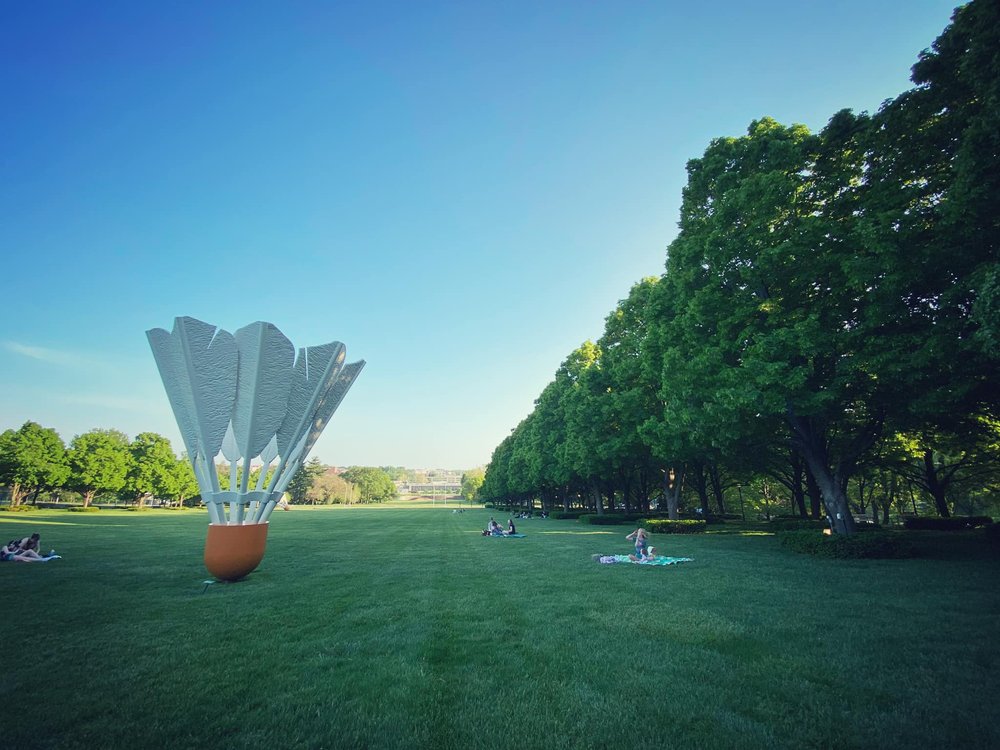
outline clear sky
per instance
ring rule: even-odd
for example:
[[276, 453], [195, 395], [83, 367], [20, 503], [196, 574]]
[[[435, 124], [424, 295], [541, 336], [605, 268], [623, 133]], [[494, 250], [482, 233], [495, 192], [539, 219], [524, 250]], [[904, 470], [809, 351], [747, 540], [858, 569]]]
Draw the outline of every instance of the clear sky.
[[58, 431], [66, 442], [93, 427], [159, 432], [183, 448], [143, 332], [188, 314], [232, 331], [257, 319], [275, 323], [297, 347], [341, 340], [366, 367], [313, 451], [324, 463], [467, 469], [488, 462], [492, 450], [530, 410], [562, 360], [585, 340], [600, 337], [605, 317], [641, 277], [660, 274], [677, 222], [687, 160], [701, 155], [712, 137], [744, 134], [750, 121], [765, 115], [819, 129], [838, 109], [870, 110], [909, 87], [909, 68], [949, 22], [954, 2], [935, 0], [717, 0], [713, 2], [552, 1], [458, 2], [80, 2], [6, 2], [0, 10], [0, 242], [3, 300], [0, 315], [0, 431], [33, 420]]

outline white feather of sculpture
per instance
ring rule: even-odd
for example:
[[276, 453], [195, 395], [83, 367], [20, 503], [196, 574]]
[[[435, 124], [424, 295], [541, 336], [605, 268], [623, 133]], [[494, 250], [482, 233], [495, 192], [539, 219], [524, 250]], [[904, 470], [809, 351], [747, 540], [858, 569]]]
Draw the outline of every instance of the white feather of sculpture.
[[[255, 488], [255, 492], [263, 492], [267, 481], [267, 473], [271, 464], [278, 455], [277, 441], [276, 436], [272, 436], [271, 440], [261, 453], [260, 458], [262, 464], [257, 482]], [[261, 506], [260, 501], [252, 501], [247, 508], [247, 516], [249, 524], [256, 522], [257, 515]]]
[[346, 349], [340, 341], [327, 344], [300, 349], [294, 367], [285, 417], [277, 432], [277, 438], [279, 453], [284, 460], [308, 429], [318, 401], [339, 375], [346, 355]]
[[302, 437], [293, 452], [280, 478], [272, 484], [273, 488], [271, 498], [257, 519], [261, 523], [267, 521], [275, 506], [278, 498], [284, 493], [295, 474], [301, 467], [315, 443], [364, 366], [366, 361], [361, 360], [344, 366], [337, 377], [317, 401], [314, 413], [309, 421], [309, 429]]
[[[206, 463], [200, 459], [197, 434], [190, 408], [185, 399], [185, 389], [181, 386], [180, 363], [180, 350], [174, 337], [165, 329], [157, 328], [146, 331], [147, 337], [182, 438], [188, 458], [192, 466], [199, 489], [203, 496], [209, 496], [212, 491], [212, 483], [209, 477]], [[217, 506], [209, 504], [208, 508], [211, 522], [219, 522]]]
[[179, 357], [176, 342], [168, 331], [159, 328], [146, 331], [147, 337], [170, 404], [188, 455], [193, 456], [198, 452], [197, 435], [188, 406], [185, 402], [178, 372]]
[[224, 524], [224, 513], [215, 503], [215, 494], [220, 491], [214, 464], [227, 428], [235, 394], [235, 384], [238, 359], [235, 341], [230, 333], [189, 317], [177, 317], [171, 334], [158, 328], [146, 332], [179, 427], [203, 497], [208, 505], [211, 521]]
[[343, 367], [338, 377], [321, 400], [310, 422], [310, 428], [306, 442], [303, 448], [302, 461], [307, 456], [358, 376], [366, 363], [363, 359]]
[[[238, 330], [235, 335], [240, 360], [236, 399], [231, 421], [237, 444], [245, 462], [261, 454], [285, 420], [291, 386], [295, 352], [291, 342], [271, 323], [257, 322]], [[249, 471], [245, 470], [240, 485], [240, 492], [246, 492], [249, 481]]]
[[280, 496], [277, 489], [281, 484], [282, 477], [293, 475], [298, 466], [297, 461], [301, 453], [301, 445], [309, 429], [319, 401], [339, 376], [346, 354], [346, 349], [341, 342], [332, 342], [328, 344], [300, 349], [293, 370], [285, 417], [276, 434], [278, 449], [281, 459], [268, 487], [271, 497], [268, 502], [259, 509], [253, 522], [261, 522], [274, 506]]
[[219, 451], [229, 424], [235, 397], [238, 362], [238, 354], [235, 339], [229, 332], [189, 317], [180, 317], [175, 320], [173, 335], [179, 341], [183, 376], [180, 380], [186, 402], [192, 405], [191, 411], [196, 428], [201, 455], [211, 464], [214, 491], [219, 492], [218, 480], [214, 470], [214, 460]]
[[233, 498], [230, 502], [229, 521], [237, 523], [241, 521], [241, 505], [236, 494], [239, 472], [239, 461], [242, 456], [233, 431], [233, 425], [231, 421], [224, 436], [221, 448], [223, 457], [229, 462], [229, 488]]

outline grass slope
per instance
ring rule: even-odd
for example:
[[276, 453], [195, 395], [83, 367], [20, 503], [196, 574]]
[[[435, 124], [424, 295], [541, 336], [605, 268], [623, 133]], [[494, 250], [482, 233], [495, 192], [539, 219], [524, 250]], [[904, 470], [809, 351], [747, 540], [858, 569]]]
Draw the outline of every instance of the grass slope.
[[39, 530], [45, 550], [54, 546], [65, 559], [43, 564], [0, 564], [5, 617], [0, 656], [0, 723], [5, 746], [34, 748], [476, 748], [765, 747], [810, 748], [997, 747], [999, 560], [984, 549], [899, 561], [821, 561], [784, 551], [770, 535], [654, 536], [661, 554], [693, 557], [695, 562], [657, 568], [593, 563], [591, 553], [627, 553], [626, 530], [535, 518], [519, 523], [524, 539], [489, 539], [478, 535], [490, 512], [453, 513], [443, 508], [298, 509], [274, 516], [263, 566], [242, 583], [206, 585], [201, 555], [207, 518], [201, 513], [0, 514], [0, 538]]

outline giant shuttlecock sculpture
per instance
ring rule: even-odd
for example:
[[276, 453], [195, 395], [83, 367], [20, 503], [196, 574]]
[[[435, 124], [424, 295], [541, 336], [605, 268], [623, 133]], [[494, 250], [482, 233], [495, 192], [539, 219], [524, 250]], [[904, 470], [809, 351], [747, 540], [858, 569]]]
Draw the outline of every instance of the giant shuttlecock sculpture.
[[[297, 357], [290, 341], [271, 323], [255, 322], [232, 333], [190, 317], [177, 317], [172, 332], [157, 328], [146, 333], [210, 519], [204, 564], [217, 579], [236, 580], [250, 573], [263, 559], [269, 516], [364, 365], [364, 360], [345, 365], [346, 348], [339, 342], [299, 349]], [[220, 454], [228, 465], [228, 489], [222, 490], [215, 462]], [[251, 462], [260, 462], [258, 479], [251, 484]]]

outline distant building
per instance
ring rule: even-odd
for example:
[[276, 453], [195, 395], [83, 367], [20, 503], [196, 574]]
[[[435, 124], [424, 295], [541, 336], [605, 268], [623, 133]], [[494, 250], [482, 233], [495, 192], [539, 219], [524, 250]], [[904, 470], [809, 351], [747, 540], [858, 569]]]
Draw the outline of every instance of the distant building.
[[421, 482], [399, 481], [395, 482], [396, 487], [399, 494], [429, 495], [459, 495], [461, 492], [461, 484], [460, 477], [456, 478], [452, 478], [437, 480], [429, 480], [425, 482]]

